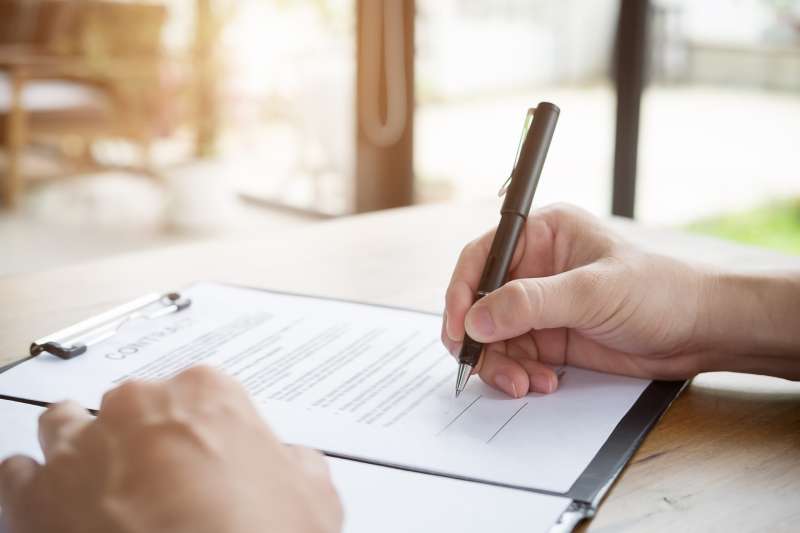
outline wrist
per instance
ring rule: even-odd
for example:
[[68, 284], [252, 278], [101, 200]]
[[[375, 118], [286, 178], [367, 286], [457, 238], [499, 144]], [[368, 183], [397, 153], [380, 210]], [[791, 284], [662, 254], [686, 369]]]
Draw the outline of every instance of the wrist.
[[705, 344], [714, 355], [710, 357], [708, 370], [724, 370], [774, 375], [796, 379], [800, 378], [800, 274], [784, 272], [737, 272], [717, 270], [707, 270], [701, 274], [704, 280], [701, 298], [702, 336]]

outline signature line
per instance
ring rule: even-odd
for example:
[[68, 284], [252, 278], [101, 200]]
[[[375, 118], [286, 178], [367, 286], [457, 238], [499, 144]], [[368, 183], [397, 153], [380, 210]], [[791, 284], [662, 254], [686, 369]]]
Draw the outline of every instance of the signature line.
[[518, 413], [528, 405], [527, 400], [518, 410], [514, 412], [514, 413], [487, 441], [487, 444], [491, 442], [506, 426]]
[[454, 418], [437, 434], [437, 436], [444, 432], [451, 426], [470, 408], [483, 396], [479, 395], [470, 403]]

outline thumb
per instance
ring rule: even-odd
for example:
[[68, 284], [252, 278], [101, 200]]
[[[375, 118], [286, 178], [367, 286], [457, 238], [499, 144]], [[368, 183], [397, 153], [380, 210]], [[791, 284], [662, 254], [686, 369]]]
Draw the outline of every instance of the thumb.
[[36, 474], [41, 467], [35, 460], [29, 457], [21, 455], [17, 455], [8, 458], [0, 463], [0, 505], [6, 512], [12, 511], [16, 503], [25, 498], [22, 495], [31, 484]]
[[583, 267], [548, 277], [513, 280], [477, 301], [467, 314], [465, 324], [467, 333], [475, 340], [483, 343], [507, 340], [528, 332], [533, 329], [547, 329], [563, 327], [575, 328], [581, 326], [587, 316], [591, 316], [603, 300], [601, 292], [602, 282], [600, 276], [587, 267]]

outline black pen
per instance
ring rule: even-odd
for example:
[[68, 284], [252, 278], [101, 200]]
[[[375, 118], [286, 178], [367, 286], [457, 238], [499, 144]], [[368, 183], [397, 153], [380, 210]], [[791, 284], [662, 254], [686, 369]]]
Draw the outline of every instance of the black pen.
[[[475, 297], [476, 301], [506, 283], [511, 261], [529, 212], [559, 115], [560, 109], [552, 103], [542, 102], [536, 108], [528, 110], [514, 166], [511, 175], [500, 190], [500, 195], [506, 194], [501, 211], [501, 218], [490, 248]], [[460, 354], [456, 388], [456, 398], [463, 391], [472, 372], [479, 360], [484, 345], [472, 339], [465, 334]]]

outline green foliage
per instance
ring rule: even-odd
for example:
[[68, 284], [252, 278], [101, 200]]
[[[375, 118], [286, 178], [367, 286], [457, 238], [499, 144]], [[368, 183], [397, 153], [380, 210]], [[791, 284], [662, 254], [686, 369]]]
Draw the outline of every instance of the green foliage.
[[777, 202], [756, 208], [746, 212], [726, 214], [692, 223], [687, 227], [688, 231], [714, 236], [747, 244], [757, 245], [793, 254], [800, 254], [800, 199]]

